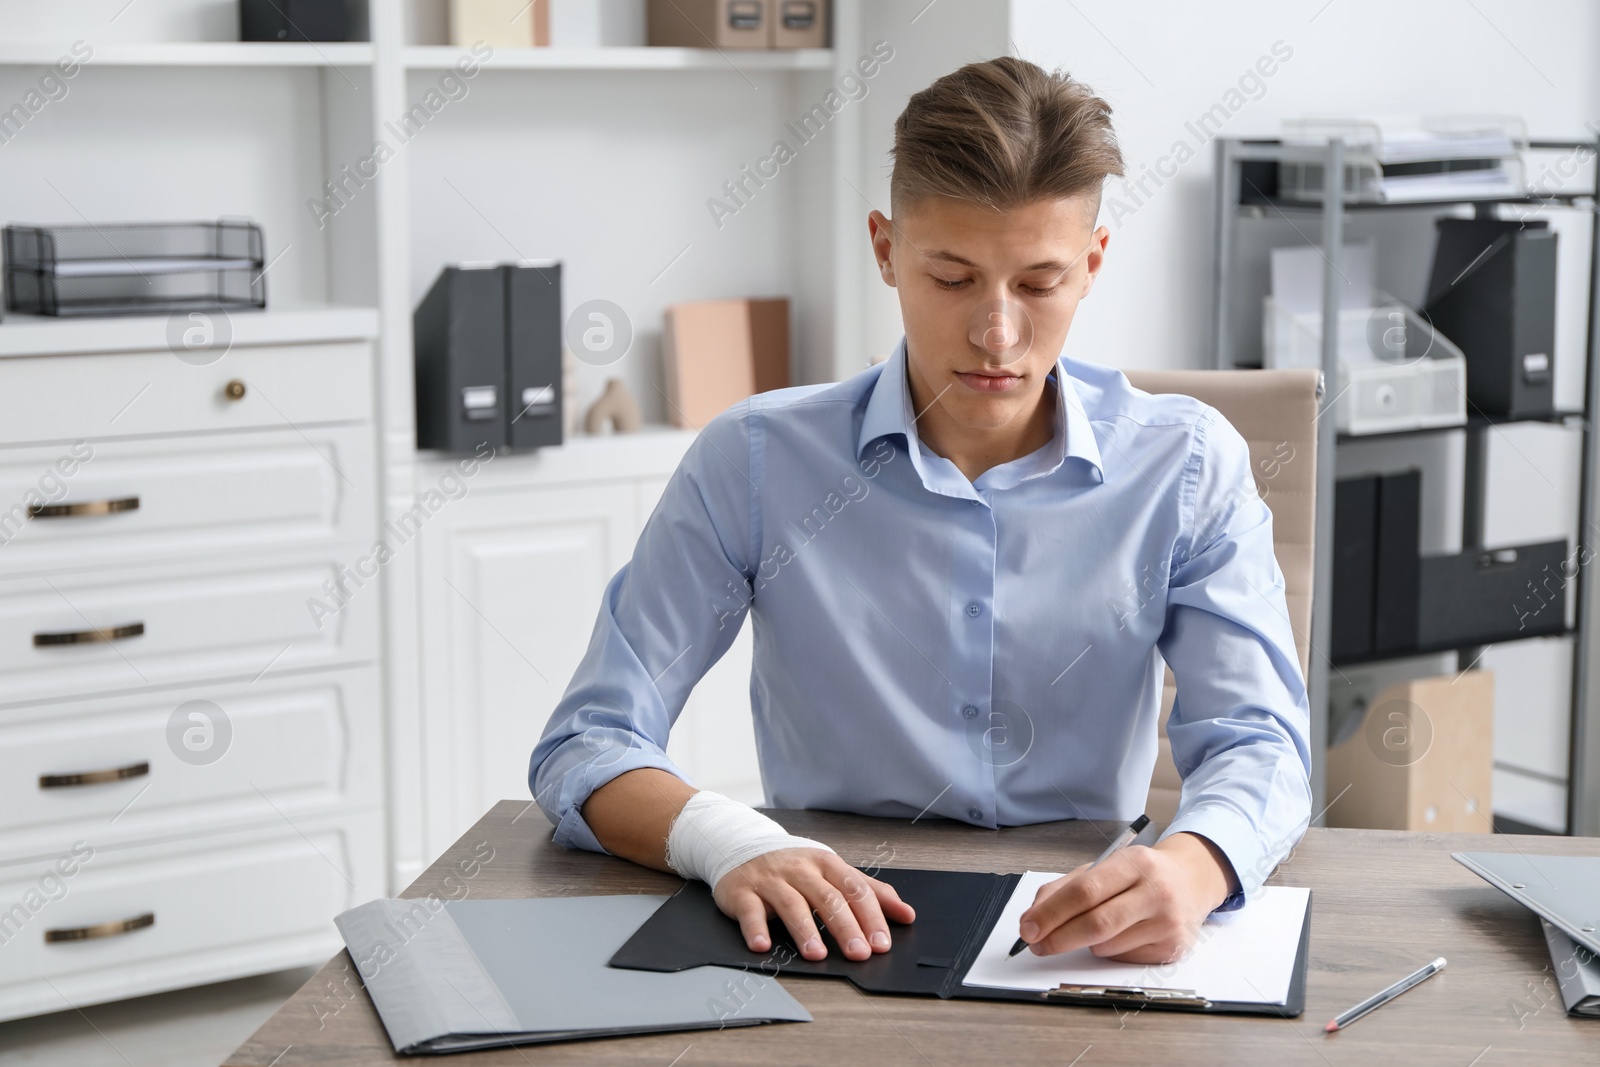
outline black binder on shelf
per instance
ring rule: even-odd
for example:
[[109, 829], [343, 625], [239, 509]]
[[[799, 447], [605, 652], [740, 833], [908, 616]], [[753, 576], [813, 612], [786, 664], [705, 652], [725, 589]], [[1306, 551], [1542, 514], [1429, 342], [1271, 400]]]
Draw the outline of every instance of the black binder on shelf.
[[1420, 537], [1421, 495], [1421, 471], [1412, 470], [1380, 477], [1377, 495], [1377, 537], [1375, 561], [1373, 648], [1376, 653], [1405, 651], [1417, 647], [1420, 591], [1418, 562]]
[[1468, 401], [1474, 412], [1511, 417], [1545, 416], [1554, 412], [1553, 373], [1557, 255], [1557, 236], [1546, 220], [1479, 218], [1436, 219], [1438, 235], [1425, 309], [1434, 326], [1461, 348], [1466, 359]]
[[917, 911], [914, 923], [894, 927], [892, 950], [858, 962], [846, 959], [825, 929], [829, 955], [819, 962], [803, 959], [780, 919], [768, 925], [774, 948], [765, 954], [749, 951], [737, 922], [720, 912], [706, 883], [693, 880], [655, 911], [610, 960], [610, 966], [651, 971], [677, 971], [708, 965], [750, 968], [772, 976], [816, 975], [845, 978], [863, 991], [873, 993], [1143, 1008], [1298, 1017], [1303, 1013], [1310, 923], [1309, 893], [1285, 1003], [1208, 1000], [1191, 990], [1149, 986], [1064, 986], [1048, 992], [963, 985], [964, 981], [1023, 875], [938, 870], [880, 869], [871, 873], [891, 886]]
[[446, 265], [414, 313], [415, 397], [418, 447], [452, 453], [472, 453], [484, 446], [519, 449], [561, 444], [563, 437], [561, 282], [560, 263], [523, 262]]
[[1334, 523], [1331, 656], [1335, 663], [1369, 656], [1373, 651], [1373, 640], [1378, 482], [1376, 476], [1339, 480], [1336, 484]]

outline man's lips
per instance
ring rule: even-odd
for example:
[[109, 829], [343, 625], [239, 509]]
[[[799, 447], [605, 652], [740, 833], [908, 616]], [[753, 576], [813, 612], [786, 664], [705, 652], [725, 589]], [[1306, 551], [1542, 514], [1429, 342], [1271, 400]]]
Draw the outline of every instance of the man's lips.
[[1018, 387], [1022, 381], [1021, 376], [1005, 372], [991, 372], [987, 371], [971, 372], [956, 371], [956, 376], [968, 387], [975, 391], [990, 393], [1003, 392]]

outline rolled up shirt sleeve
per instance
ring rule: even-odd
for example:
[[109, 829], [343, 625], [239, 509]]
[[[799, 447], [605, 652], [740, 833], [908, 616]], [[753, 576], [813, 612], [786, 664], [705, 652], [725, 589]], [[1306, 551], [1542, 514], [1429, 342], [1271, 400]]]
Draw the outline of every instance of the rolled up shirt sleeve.
[[669, 733], [694, 686], [729, 648], [743, 623], [751, 597], [751, 545], [758, 544], [755, 479], [752, 475], [748, 400], [709, 422], [689, 449], [644, 528], [631, 558], [607, 584], [588, 649], [531, 754], [528, 780], [535, 800], [555, 827], [554, 841], [568, 847], [606, 852], [580, 813], [581, 806], [594, 791], [628, 770], [655, 766], [689, 782], [689, 777], [666, 756]]
[[1299, 840], [1310, 822], [1309, 702], [1285, 602], [1283, 578], [1274, 553], [1271, 513], [1255, 486], [1247, 445], [1232, 426], [1214, 412], [1198, 425], [1191, 477], [1184, 482], [1190, 494], [1188, 532], [1175, 547], [1161, 651], [1175, 678], [1177, 693], [1167, 730], [1175, 763], [1183, 781], [1177, 815], [1163, 835], [1189, 831], [1210, 840], [1227, 857], [1240, 888], [1222, 906], [1236, 908], [1252, 895]]

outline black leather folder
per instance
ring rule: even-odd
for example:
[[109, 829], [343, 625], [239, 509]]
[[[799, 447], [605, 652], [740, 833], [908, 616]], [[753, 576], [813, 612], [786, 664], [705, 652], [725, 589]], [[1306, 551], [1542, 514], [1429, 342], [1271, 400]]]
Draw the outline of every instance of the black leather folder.
[[1297, 1017], [1303, 1013], [1310, 921], [1308, 901], [1286, 1003], [1211, 1002], [1186, 991], [1153, 988], [1072, 986], [1046, 992], [963, 986], [963, 978], [977, 957], [1022, 875], [941, 870], [878, 869], [872, 875], [891, 885], [917, 913], [913, 924], [893, 927], [894, 948], [862, 961], [847, 960], [825, 929], [823, 935], [830, 952], [823, 961], [804, 960], [780, 919], [773, 918], [768, 926], [774, 948], [765, 954], [748, 950], [737, 922], [720, 912], [706, 883], [692, 880], [656, 910], [610, 960], [610, 966], [651, 971], [677, 971], [711, 964], [747, 968], [772, 976], [816, 975], [845, 978], [865, 992], [970, 999], [1004, 1000]]

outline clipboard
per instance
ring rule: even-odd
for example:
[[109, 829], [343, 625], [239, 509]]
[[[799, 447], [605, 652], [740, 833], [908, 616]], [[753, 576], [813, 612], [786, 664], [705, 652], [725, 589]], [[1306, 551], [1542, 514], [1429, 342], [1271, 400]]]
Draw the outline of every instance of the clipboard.
[[609, 961], [612, 967], [671, 972], [707, 965], [749, 968], [771, 977], [809, 975], [845, 978], [863, 992], [1106, 1007], [1299, 1017], [1304, 1010], [1310, 923], [1309, 894], [1285, 1003], [1211, 1001], [1189, 989], [1138, 986], [1066, 985], [1045, 992], [963, 985], [963, 981], [1023, 875], [938, 870], [878, 869], [868, 873], [892, 886], [918, 912], [914, 923], [894, 927], [894, 949], [859, 962], [846, 959], [828, 931], [821, 932], [830, 954], [818, 962], [804, 959], [779, 918], [768, 925], [774, 948], [763, 954], [748, 950], [737, 922], [720, 912], [706, 883], [692, 880], [657, 909]]

